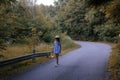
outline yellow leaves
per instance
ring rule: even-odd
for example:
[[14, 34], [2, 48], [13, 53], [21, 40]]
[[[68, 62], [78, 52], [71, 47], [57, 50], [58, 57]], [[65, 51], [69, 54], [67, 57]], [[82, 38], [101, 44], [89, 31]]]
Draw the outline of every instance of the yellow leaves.
[[7, 21], [7, 23], [12, 24], [14, 22], [13, 19], [9, 18]]
[[18, 18], [17, 17], [17, 16], [13, 14], [11, 17], [14, 19]]
[[38, 36], [41, 36], [43, 34], [40, 30], [38, 33]]
[[108, 19], [114, 21], [112, 22], [117, 22], [119, 25], [120, 21], [120, 0], [111, 0], [110, 2], [104, 5], [99, 7], [101, 9], [99, 10], [106, 14], [105, 17], [108, 18]]
[[114, 0], [106, 7], [105, 11], [106, 15], [107, 18], [111, 18], [113, 20], [118, 22], [119, 24], [120, 20], [120, 1], [118, 0]]
[[32, 32], [35, 33], [36, 33], [36, 28], [34, 27], [32, 27]]
[[110, 74], [111, 72], [111, 76], [110, 80], [119, 80], [120, 78], [120, 61], [119, 63], [120, 59], [120, 52], [118, 52], [119, 47], [118, 49], [119, 46], [120, 48], [120, 45], [116, 45], [118, 46], [114, 47], [112, 53], [110, 57], [109, 68]]
[[106, 17], [110, 17], [111, 15], [110, 11], [111, 12], [115, 7], [115, 3], [114, 5], [113, 3], [107, 7], [106, 10]]
[[115, 52], [114, 54], [112, 54], [110, 58], [111, 62], [110, 60], [110, 66], [111, 68], [115, 66], [116, 66], [117, 62], [116, 63], [117, 59], [116, 61], [117, 56]]
[[90, 21], [91, 24], [94, 20], [94, 15], [97, 11], [93, 8], [90, 9], [92, 10], [89, 10], [86, 14], [85, 19]]

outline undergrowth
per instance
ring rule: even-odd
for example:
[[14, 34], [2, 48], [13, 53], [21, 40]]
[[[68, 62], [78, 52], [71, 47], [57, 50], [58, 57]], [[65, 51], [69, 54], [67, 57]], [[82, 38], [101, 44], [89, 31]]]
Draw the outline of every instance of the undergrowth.
[[120, 80], [120, 43], [118, 44], [114, 47], [113, 46], [112, 52], [110, 56], [109, 65], [108, 72], [109, 70], [110, 75], [108, 80]]

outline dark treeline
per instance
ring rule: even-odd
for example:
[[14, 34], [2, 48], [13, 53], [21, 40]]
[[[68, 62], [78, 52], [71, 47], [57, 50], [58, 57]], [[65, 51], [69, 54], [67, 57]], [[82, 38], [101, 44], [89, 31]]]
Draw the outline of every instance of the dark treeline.
[[62, 33], [66, 33], [74, 39], [92, 41], [105, 41], [118, 42], [118, 36], [120, 33], [120, 1], [118, 0], [60, 0], [56, 1], [54, 6], [51, 6], [37, 5], [31, 2], [33, 0], [0, 0], [0, 45], [0, 49], [5, 49], [6, 44], [26, 44], [34, 42], [34, 44], [35, 44], [40, 41], [49, 42], [53, 41], [53, 38], [55, 34]]

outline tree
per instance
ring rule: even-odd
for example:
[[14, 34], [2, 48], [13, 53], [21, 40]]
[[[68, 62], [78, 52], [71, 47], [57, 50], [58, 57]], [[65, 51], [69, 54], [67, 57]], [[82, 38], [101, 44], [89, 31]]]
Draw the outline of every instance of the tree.
[[102, 5], [104, 5], [109, 2], [114, 0], [86, 0], [86, 4], [89, 6], [93, 6], [91, 7], [95, 6], [93, 7], [98, 7]]
[[18, 0], [0, 0], [0, 5], [13, 5], [11, 4], [17, 1]]
[[108, 18], [119, 24], [120, 24], [120, 1], [118, 0], [113, 0], [107, 7], [105, 10], [106, 16]]
[[[53, 24], [45, 17], [42, 15], [44, 14], [39, 6], [35, 5], [34, 8], [28, 4], [25, 0], [20, 0], [22, 1], [19, 1], [15, 3], [13, 4], [15, 5], [10, 5], [2, 4], [0, 7], [0, 16], [1, 14], [0, 21], [0, 34], [3, 34], [1, 35], [0, 36], [0, 49], [5, 49], [5, 45], [12, 44], [22, 44], [20, 43], [24, 44], [29, 42], [28, 40], [29, 38], [29, 41], [32, 36], [32, 30], [34, 26], [36, 29], [36, 39], [39, 40], [45, 41], [47, 42], [51, 42], [51, 40], [52, 34], [53, 28], [52, 29]], [[35, 13], [34, 14], [34, 19], [33, 16], [33, 12], [32, 14], [33, 9]], [[50, 40], [47, 40], [47, 38], [50, 39]], [[49, 34], [49, 36], [46, 35]]]
[[[58, 2], [56, 2], [56, 8], [58, 9], [57, 12], [57, 16], [55, 17], [56, 23], [62, 31], [63, 32], [67, 32], [68, 34], [69, 35], [75, 39], [76, 38], [77, 38], [81, 40], [106, 40], [115, 42], [117, 41], [116, 39], [118, 32], [120, 32], [118, 28], [119, 28], [120, 19], [119, 19], [120, 14], [118, 13], [120, 12], [119, 8], [119, 0], [58, 0]], [[110, 36], [111, 35], [106, 35], [107, 33], [106, 31], [109, 31], [109, 34], [110, 33], [115, 35]], [[109, 30], [109, 27], [111, 30], [114, 26], [115, 28], [113, 32], [110, 31]], [[104, 39], [107, 37], [109, 36], [109, 38], [109, 39]], [[109, 24], [110, 24], [108, 29], [107, 26], [108, 28], [108, 23]], [[110, 40], [111, 37], [113, 39], [111, 40]], [[115, 31], [116, 29], [116, 33]], [[103, 33], [105, 34], [102, 34]]]
[[61, 7], [59, 11], [58, 10], [58, 14], [56, 18], [56, 22], [61, 28], [62, 32], [67, 32], [71, 37], [80, 39], [82, 37], [78, 37], [80, 36], [84, 37], [81, 39], [83, 39], [87, 38], [81, 35], [84, 35], [82, 34], [89, 35], [85, 33], [87, 32], [83, 32], [86, 31], [83, 29], [87, 29], [87, 21], [85, 20], [86, 6], [84, 1], [80, 0], [67, 0], [63, 2], [61, 2]]

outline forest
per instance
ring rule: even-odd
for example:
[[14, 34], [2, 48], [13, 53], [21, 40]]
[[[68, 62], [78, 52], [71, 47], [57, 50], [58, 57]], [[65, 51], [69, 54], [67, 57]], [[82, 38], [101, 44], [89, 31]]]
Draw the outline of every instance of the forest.
[[19, 1], [13, 0], [9, 1], [5, 0], [1, 0], [0, 5], [0, 16], [1, 14], [0, 21], [0, 45], [0, 49], [5, 49], [6, 44], [24, 44], [28, 43], [29, 39], [34, 38], [35, 42], [41, 41], [48, 42], [48, 43], [52, 41], [53, 36], [58, 33], [65, 33], [74, 39], [80, 40], [91, 41], [101, 41], [118, 42], [120, 31], [120, 27], [119, 22], [120, 24], [120, 16], [119, 12], [120, 10], [120, 4], [119, 0], [107, 0], [103, 1], [91, 0], [83, 1], [85, 0], [59, 0], [55, 2], [55, 6], [36, 5], [34, 1], [33, 5], [29, 0], [17, 0]]
[[58, 23], [61, 28], [62, 32], [67, 32], [67, 34], [71, 36], [74, 39], [92, 41], [105, 41], [114, 42], [118, 42], [118, 36], [120, 32], [120, 24], [119, 26], [120, 20], [120, 13], [119, 15], [120, 9], [120, 1], [118, 0], [98, 0], [100, 1], [94, 0], [59, 0], [58, 5], [57, 5], [59, 9], [57, 10], [59, 10], [56, 17], [58, 18], [56, 19], [58, 22]]
[[[8, 46], [21, 45], [26, 45], [30, 44], [32, 45], [36, 45], [39, 43], [44, 43], [48, 44], [52, 43], [56, 34], [60, 34], [60, 35], [64, 34], [70, 36], [73, 40], [88, 41], [97, 41], [106, 42], [117, 43], [117, 52], [113, 52], [119, 54], [120, 54], [120, 36], [119, 38], [120, 30], [120, 0], [59, 0], [54, 2], [54, 7], [53, 5], [49, 6], [42, 5], [37, 5], [35, 0], [0, 0], [0, 47], [0, 51], [4, 51], [6, 50]], [[120, 75], [120, 69], [118, 69], [118, 66], [120, 66], [120, 64], [119, 60], [113, 60], [116, 62], [112, 61], [110, 69], [111, 72], [113, 72], [112, 77], [114, 77], [109, 80], [119, 80], [120, 76], [115, 76], [117, 75], [115, 74]], [[115, 59], [117, 58], [115, 57], [113, 58]], [[113, 70], [114, 66], [115, 70]]]
[[0, 45], [0, 49], [5, 49], [6, 44], [23, 44], [28, 42], [31, 37], [36, 36], [33, 38], [37, 38], [35, 40], [47, 42], [51, 42], [54, 35], [61, 32], [61, 33], [65, 33], [74, 39], [80, 40], [91, 41], [101, 41], [118, 42], [118, 40], [120, 32], [120, 24], [119, 26], [120, 20], [120, 13], [119, 15], [120, 7], [120, 1], [118, 0], [107, 0], [103, 1], [91, 0], [59, 0], [55, 2], [55, 6], [51, 6], [37, 5], [35, 3], [31, 3], [31, 0], [17, 0], [19, 1], [13, 0], [8, 1], [6, 0], [1, 0], [0, 3], [0, 16], [1, 14], [0, 21]]

